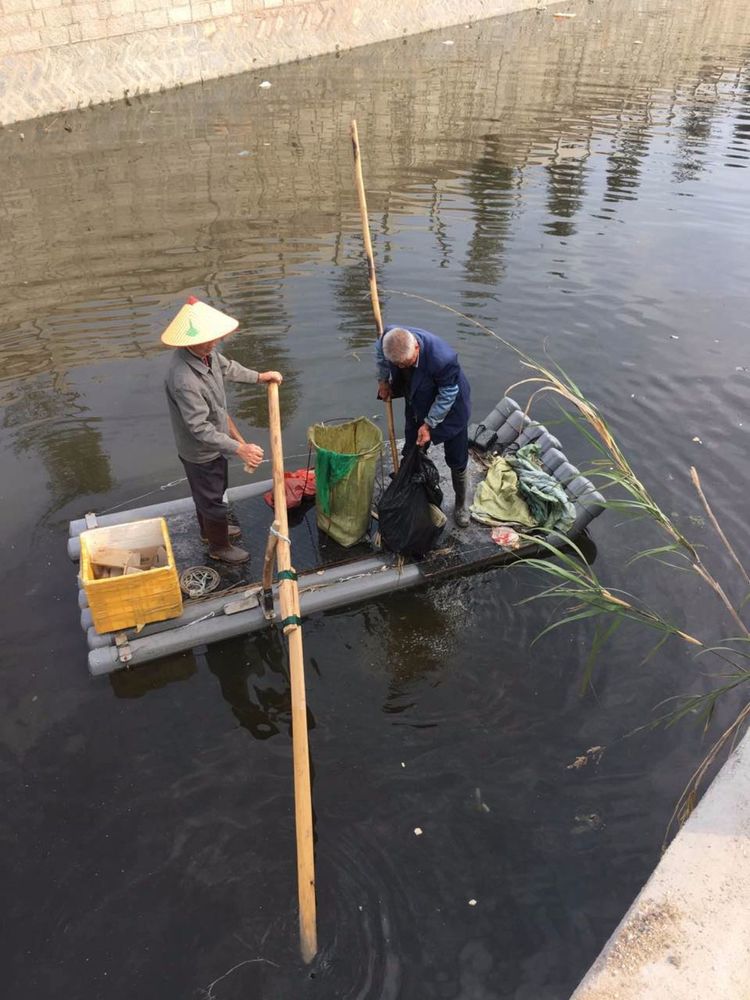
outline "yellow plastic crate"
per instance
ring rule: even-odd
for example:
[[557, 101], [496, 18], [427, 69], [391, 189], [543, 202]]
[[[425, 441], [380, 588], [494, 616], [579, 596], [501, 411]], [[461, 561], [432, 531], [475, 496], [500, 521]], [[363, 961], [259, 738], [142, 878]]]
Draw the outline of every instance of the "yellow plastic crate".
[[[178, 575], [165, 518], [156, 518], [131, 523], [87, 530], [81, 534], [80, 578], [88, 599], [95, 629], [100, 633], [113, 632], [179, 616], [183, 607]], [[159, 567], [137, 574], [101, 579], [94, 579], [92, 565], [97, 548], [109, 547], [134, 550], [163, 545], [167, 554], [167, 566]]]

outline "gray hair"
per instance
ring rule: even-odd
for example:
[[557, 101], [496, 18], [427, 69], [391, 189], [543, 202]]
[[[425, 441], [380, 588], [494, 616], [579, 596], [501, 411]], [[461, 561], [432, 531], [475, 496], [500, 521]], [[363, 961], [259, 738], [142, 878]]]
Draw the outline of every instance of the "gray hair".
[[387, 332], [383, 337], [382, 346], [386, 359], [394, 364], [402, 364], [409, 360], [413, 355], [418, 342], [414, 334], [407, 330], [396, 327]]

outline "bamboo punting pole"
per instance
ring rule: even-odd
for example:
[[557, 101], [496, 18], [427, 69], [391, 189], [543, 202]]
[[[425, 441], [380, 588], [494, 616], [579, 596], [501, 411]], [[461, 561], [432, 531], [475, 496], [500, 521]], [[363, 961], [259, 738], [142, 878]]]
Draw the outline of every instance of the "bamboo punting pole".
[[[359, 140], [356, 120], [354, 118], [351, 122], [351, 137], [354, 161], [354, 168], [365, 250], [367, 258], [370, 294], [378, 339], [383, 336], [383, 325], [378, 296], [377, 281], [370, 232], [365, 190], [363, 178]], [[396, 441], [392, 402], [389, 398], [386, 402], [386, 411], [388, 431], [394, 471], [399, 469], [399, 460]]]
[[[300, 939], [302, 958], [308, 964], [317, 953], [316, 909], [311, 788], [302, 634], [299, 618], [299, 601], [297, 581], [284, 575], [279, 582], [279, 594], [283, 631], [288, 640], [290, 669], [297, 861]], [[292, 570], [285, 488], [278, 384], [268, 383], [268, 398], [275, 521], [278, 525], [276, 560], [279, 573]]]
[[274, 520], [267, 539], [262, 576], [262, 605], [265, 619], [270, 620], [275, 617], [272, 588], [273, 580], [273, 571], [278, 538], [279, 522]]
[[262, 576], [262, 586], [264, 591], [270, 590], [272, 586], [273, 570], [274, 559], [278, 540], [279, 522], [274, 520], [271, 530], [268, 535], [264, 557], [264, 562]]

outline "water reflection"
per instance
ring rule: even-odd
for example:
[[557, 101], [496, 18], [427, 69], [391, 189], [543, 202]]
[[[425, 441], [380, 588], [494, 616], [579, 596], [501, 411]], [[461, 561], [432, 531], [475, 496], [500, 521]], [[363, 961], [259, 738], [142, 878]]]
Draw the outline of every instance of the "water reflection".
[[577, 231], [573, 220], [582, 207], [586, 178], [586, 162], [575, 149], [572, 157], [561, 156], [557, 162], [551, 163], [545, 168], [548, 176], [548, 187], [547, 206], [551, 219], [545, 226], [545, 230], [549, 235], [564, 238], [572, 237]]
[[[513, 191], [519, 179], [513, 166], [499, 161], [489, 152], [473, 165], [466, 182], [467, 193], [471, 201], [474, 220], [474, 228], [468, 245], [465, 269], [467, 279], [483, 288], [494, 289], [501, 281], [505, 268], [505, 243], [510, 229], [513, 206]], [[485, 138], [491, 143], [490, 137]]]
[[150, 692], [159, 690], [169, 685], [191, 679], [197, 673], [197, 664], [194, 655], [189, 653], [163, 658], [152, 663], [145, 664], [137, 670], [122, 670], [109, 675], [109, 680], [113, 693], [117, 698], [130, 699], [142, 698]]
[[[616, 41], [588, 17], [562, 27], [549, 17], [511, 19], [501, 29], [492, 21], [462, 33], [452, 55], [443, 49], [437, 65], [432, 37], [408, 39], [409, 66], [424, 65], [426, 75], [411, 73], [396, 43], [358, 52], [359, 73], [353, 80], [349, 58], [322, 60], [312, 66], [280, 67], [275, 91], [251, 104], [246, 115], [227, 116], [226, 108], [246, 106], [245, 81], [240, 77], [144, 99], [142, 103], [78, 115], [72, 133], [51, 119], [30, 124], [24, 145], [8, 129], [0, 135], [0, 154], [7, 165], [0, 203], [0, 257], [4, 273], [2, 338], [10, 337], [19, 351], [16, 374], [39, 371], [45, 354], [29, 348], [17, 331], [31, 317], [42, 318], [62, 302], [89, 303], [100, 358], [129, 356], [134, 337], [146, 352], [155, 352], [153, 310], [190, 289], [211, 295], [215, 287], [227, 308], [238, 310], [247, 328], [282, 342], [289, 325], [284, 279], [320, 260], [335, 261], [341, 234], [356, 228], [346, 126], [348, 114], [356, 109], [366, 141], [371, 214], [376, 232], [387, 232], [395, 196], [399, 213], [425, 212], [439, 247], [439, 266], [450, 266], [450, 245], [441, 204], [443, 188], [471, 163], [460, 183], [474, 206], [475, 228], [467, 249], [466, 270], [470, 280], [494, 286], [502, 278], [514, 191], [536, 164], [548, 167], [552, 234], [572, 235], [586, 177], [581, 163], [598, 139], [609, 139], [606, 202], [634, 199], [656, 121], [664, 132], [665, 96], [691, 90], [693, 104], [676, 130], [687, 146], [674, 175], [679, 181], [701, 169], [696, 154], [709, 139], [712, 110], [738, 82], [731, 69], [700, 54], [719, 48], [727, 22], [740, 34], [748, 16], [740, 0], [721, 0], [702, 21], [673, 5], [622, 19]], [[66, 344], [68, 365], [89, 359], [93, 342], [76, 327], [54, 331]], [[366, 313], [366, 302], [358, 307], [359, 274], [348, 290], [346, 273], [340, 276], [344, 317]], [[529, 71], [530, 39], [557, 71], [544, 77]], [[282, 360], [268, 342], [267, 367]], [[314, 84], [322, 70], [328, 82], [324, 93]], [[601, 87], [602, 58], [607, 60], [607, 87]], [[284, 94], [293, 87], [296, 97], [291, 109]], [[744, 125], [739, 118], [734, 135], [742, 140]], [[388, 246], [382, 245], [380, 261], [387, 265]], [[401, 148], [391, 148], [394, 126]]]
[[[737, 114], [733, 132], [733, 142], [727, 157], [727, 165], [738, 167], [743, 167], [748, 164], [737, 161], [750, 160], [750, 78], [745, 78], [738, 90], [741, 103], [740, 109]], [[750, 60], [750, 53], [747, 58]]]
[[[241, 656], [228, 655], [230, 650], [209, 650], [207, 657], [209, 669], [219, 682], [221, 693], [238, 723], [256, 739], [265, 740], [281, 732], [291, 734], [291, 695], [286, 661], [285, 640], [275, 630], [259, 633], [250, 650], [246, 648]], [[314, 718], [308, 707], [308, 725], [311, 730], [316, 726]]]
[[613, 149], [607, 159], [605, 202], [612, 203], [635, 200], [642, 175], [644, 162], [647, 156], [651, 140], [651, 130], [646, 120], [642, 122], [632, 122], [622, 128], [613, 139]]
[[[128, 699], [139, 698], [170, 685], [188, 680], [200, 670], [207, 668], [218, 681], [221, 694], [235, 720], [257, 740], [266, 740], [280, 733], [291, 736], [291, 697], [287, 659], [286, 641], [275, 627], [258, 633], [251, 642], [233, 641], [210, 647], [200, 646], [185, 654], [168, 657], [134, 670], [125, 670], [108, 675], [115, 697]], [[308, 706], [308, 729], [313, 730], [317, 723]]]
[[4, 410], [3, 428], [13, 431], [13, 450], [18, 455], [32, 452], [42, 464], [47, 474], [49, 492], [57, 507], [76, 497], [105, 494], [112, 488], [113, 482], [109, 458], [104, 450], [97, 418], [89, 414], [80, 394], [67, 386], [62, 376], [51, 386], [46, 378], [42, 383], [30, 383], [19, 397]]
[[471, 625], [471, 615], [465, 585], [459, 580], [447, 584], [435, 585], [428, 590], [410, 593], [407, 600], [390, 601], [370, 609], [365, 618], [367, 631], [376, 637], [379, 653], [379, 661], [387, 674], [387, 693], [382, 709], [386, 714], [401, 717], [394, 719], [394, 724], [407, 725], [416, 728], [427, 728], [437, 725], [437, 719], [412, 711], [416, 706], [415, 696], [425, 682], [432, 687], [439, 686], [445, 672], [456, 659], [456, 649], [462, 635]]

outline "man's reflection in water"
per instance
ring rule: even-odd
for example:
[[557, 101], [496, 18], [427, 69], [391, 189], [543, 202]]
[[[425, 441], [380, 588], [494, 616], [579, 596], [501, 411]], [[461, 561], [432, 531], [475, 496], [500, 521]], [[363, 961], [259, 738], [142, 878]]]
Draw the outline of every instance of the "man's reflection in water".
[[196, 659], [191, 655], [178, 654], [130, 669], [120, 670], [108, 675], [112, 691], [116, 697], [126, 699], [140, 698], [152, 691], [160, 690], [169, 684], [189, 680], [197, 673]]
[[[363, 619], [367, 632], [376, 638], [389, 679], [383, 712], [396, 715], [406, 713], [416, 707], [421, 683], [426, 682], [435, 687], [440, 685], [446, 672], [471, 667], [474, 651], [498, 648], [498, 632], [480, 635], [473, 631], [476, 616], [492, 617], [499, 623], [498, 630], [512, 624], [517, 648], [527, 650], [541, 628], [537, 615], [520, 615], [516, 602], [538, 590], [542, 577], [531, 579], [532, 589], [519, 591], [519, 581], [499, 568], [482, 573], [435, 582], [430, 587], [401, 594], [382, 603], [365, 609]], [[578, 550], [588, 564], [593, 564], [597, 556], [596, 545], [584, 531], [576, 540]]]
[[388, 686], [383, 711], [389, 714], [407, 713], [414, 708], [421, 681], [427, 681], [434, 686], [439, 684], [447, 664], [451, 661], [460, 624], [466, 613], [459, 599], [453, 606], [449, 605], [448, 593], [444, 585], [438, 585], [435, 589], [414, 592], [378, 606], [376, 614], [366, 616], [366, 626], [370, 632], [376, 635], [383, 654], [382, 662], [389, 676]]
[[[191, 655], [181, 654], [140, 666], [133, 670], [118, 671], [109, 676], [114, 696], [121, 698], [138, 698], [172, 683], [188, 680], [206, 667], [218, 679], [223, 697], [230, 706], [235, 719], [256, 739], [263, 740], [284, 731], [291, 736], [291, 693], [288, 673], [286, 640], [277, 628], [272, 628], [246, 640], [230, 640], [209, 648], [201, 647], [194, 649]], [[308, 729], [315, 729], [315, 720], [308, 706], [307, 715]]]
[[[284, 730], [291, 734], [291, 695], [287, 664], [286, 639], [274, 628], [260, 634], [242, 644], [242, 648], [221, 646], [209, 651], [207, 659], [209, 669], [218, 679], [222, 694], [240, 725], [249, 731], [254, 738], [264, 740]], [[308, 707], [308, 729], [315, 728], [315, 720]]]

